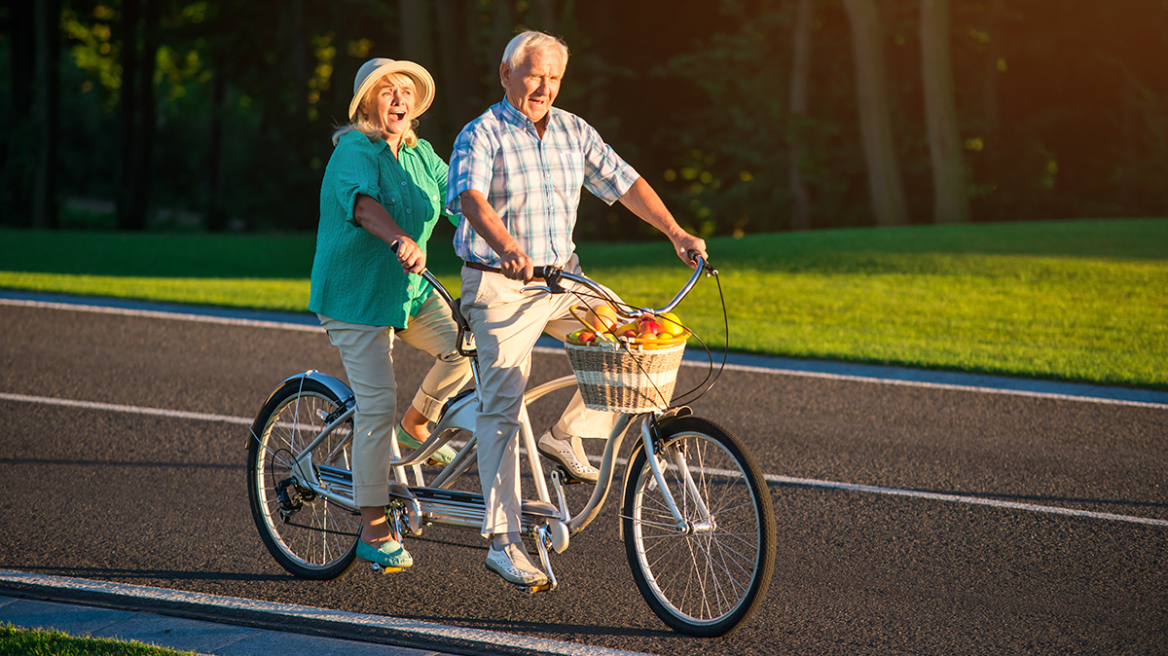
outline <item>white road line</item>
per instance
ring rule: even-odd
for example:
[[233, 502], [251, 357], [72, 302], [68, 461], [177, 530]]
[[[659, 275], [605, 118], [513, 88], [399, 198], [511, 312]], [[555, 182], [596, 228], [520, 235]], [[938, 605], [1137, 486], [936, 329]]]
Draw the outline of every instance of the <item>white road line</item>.
[[[724, 367], [728, 370], [756, 373], [777, 373], [794, 376], [915, 387], [1028, 397], [1059, 400], [1086, 402], [1102, 404], [1168, 409], [1168, 404], [1093, 397], [1078, 396], [1048, 392], [1039, 392], [998, 388], [882, 378], [877, 378], [821, 372], [802, 371], [776, 368], [767, 368], [744, 365], [728, 364]], [[708, 367], [706, 363], [694, 363], [684, 362], [689, 365]]]
[[[872, 384], [889, 385], [1015, 396], [1055, 400], [1071, 401], [1111, 405], [1142, 407], [1158, 409], [1168, 409], [1168, 404], [1107, 398], [1094, 396], [1079, 396], [1049, 392], [1044, 392], [920, 381], [796, 370], [777, 367], [761, 367], [727, 363], [724, 369], [732, 371], [836, 380]], [[681, 366], [701, 368], [708, 368], [710, 363], [682, 360]], [[558, 348], [536, 347], [534, 351], [547, 354], [562, 354], [563, 350]], [[715, 369], [723, 365], [715, 362]]]
[[178, 320], [228, 325], [279, 329], [306, 332], [316, 332], [323, 333], [324, 329], [320, 325], [301, 324], [285, 322], [253, 320], [182, 313], [89, 305], [0, 298], [0, 305], [7, 305], [73, 311], [79, 311], [140, 317]]
[[16, 584], [41, 586], [143, 600], [188, 604], [235, 614], [242, 612], [273, 614], [307, 621], [326, 622], [339, 628], [349, 627], [366, 629], [371, 627], [430, 640], [437, 638], [473, 646], [485, 651], [502, 646], [511, 649], [558, 656], [649, 656], [641, 653], [478, 629], [459, 627], [377, 615], [347, 612], [300, 605], [255, 600], [102, 581], [26, 573], [0, 569], [0, 581]]
[[232, 423], [233, 424], [251, 425], [253, 419], [212, 414], [150, 408], [47, 397], [43, 397], [4, 393], [0, 393], [0, 400], [36, 403], [78, 408], [173, 418]]
[[1168, 520], [1164, 520], [1117, 514], [1088, 511], [1059, 507], [1006, 501], [989, 498], [862, 485], [811, 479], [797, 478], [768, 474], [764, 478], [769, 482], [802, 486], [826, 488], [866, 493], [870, 493], [985, 506], [1008, 509], [1104, 520], [1125, 522], [1168, 527]]
[[[764, 478], [770, 483], [842, 490], [847, 491], [959, 503], [1050, 514], [1168, 527], [1168, 520], [1080, 510], [1046, 505], [1012, 502], [989, 498], [882, 487], [858, 484], [766, 474]], [[0, 393], [0, 400], [34, 403], [173, 418], [199, 420], [246, 425], [250, 425], [253, 420], [248, 418], [121, 405], [4, 393]], [[738, 476], [736, 472], [713, 470], [707, 472], [715, 475]], [[615, 464], [627, 465], [627, 459], [617, 458]], [[598, 464], [601, 459], [591, 455], [589, 459]]]
[[[1147, 402], [1024, 390], [896, 379], [892, 378], [863, 376], [735, 364], [725, 364], [726, 370], [855, 382], [1004, 395], [1056, 400], [1161, 409], [1168, 409], [1168, 403]], [[178, 320], [307, 332], [323, 332], [323, 328], [316, 325], [274, 321], [241, 319], [174, 312], [132, 309], [92, 305], [0, 298], [0, 305], [8, 305], [63, 310], [92, 312], [130, 316]], [[562, 349], [537, 346], [534, 351], [549, 354], [563, 354]], [[694, 367], [709, 367], [708, 363], [683, 361], [681, 366]]]

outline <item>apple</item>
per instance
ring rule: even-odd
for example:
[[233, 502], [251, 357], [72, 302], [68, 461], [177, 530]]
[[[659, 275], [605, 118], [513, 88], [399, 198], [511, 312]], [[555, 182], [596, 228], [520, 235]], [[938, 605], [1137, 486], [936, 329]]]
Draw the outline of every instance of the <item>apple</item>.
[[622, 337], [636, 338], [638, 335], [638, 331], [634, 329], [630, 328], [623, 331], [619, 333]]
[[680, 324], [677, 316], [671, 312], [666, 312], [659, 315], [659, 319], [663, 332], [675, 337], [683, 335], [687, 330]]
[[662, 326], [654, 320], [641, 322], [639, 331], [640, 335], [651, 334], [655, 336], [663, 332]]

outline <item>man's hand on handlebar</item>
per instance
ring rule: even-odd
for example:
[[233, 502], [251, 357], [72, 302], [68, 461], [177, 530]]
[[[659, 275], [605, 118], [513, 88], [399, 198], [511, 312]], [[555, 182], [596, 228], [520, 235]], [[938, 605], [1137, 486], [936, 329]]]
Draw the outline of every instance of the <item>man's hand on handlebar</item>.
[[514, 250], [508, 250], [500, 253], [500, 271], [506, 278], [524, 282], [529, 282], [535, 276], [533, 262], [531, 258], [521, 250], [516, 249]]
[[696, 262], [692, 257], [690, 253], [695, 252], [704, 260], [708, 261], [709, 259], [704, 240], [698, 237], [686, 233], [673, 241], [677, 255], [685, 263], [692, 268], [696, 267]]

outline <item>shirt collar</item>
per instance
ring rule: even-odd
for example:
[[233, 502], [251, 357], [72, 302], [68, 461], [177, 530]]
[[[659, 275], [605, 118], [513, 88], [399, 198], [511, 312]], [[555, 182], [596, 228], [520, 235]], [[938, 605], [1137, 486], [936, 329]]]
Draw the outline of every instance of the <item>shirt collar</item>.
[[[534, 123], [530, 118], [520, 112], [508, 99], [504, 98], [499, 104], [501, 107], [501, 116], [503, 120], [517, 127], [534, 131], [535, 128]], [[554, 106], [549, 108], [547, 129], [551, 129], [556, 120], [560, 110]]]

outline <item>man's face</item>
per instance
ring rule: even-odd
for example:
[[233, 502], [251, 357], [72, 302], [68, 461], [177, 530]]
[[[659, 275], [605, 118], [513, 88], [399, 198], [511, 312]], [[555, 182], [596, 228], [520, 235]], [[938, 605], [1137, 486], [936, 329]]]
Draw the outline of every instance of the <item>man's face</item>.
[[556, 48], [540, 51], [530, 51], [513, 71], [506, 63], [501, 64], [500, 74], [508, 101], [522, 113], [537, 124], [545, 119], [558, 93], [565, 66], [560, 53]]

